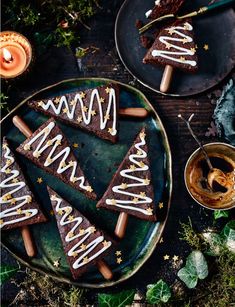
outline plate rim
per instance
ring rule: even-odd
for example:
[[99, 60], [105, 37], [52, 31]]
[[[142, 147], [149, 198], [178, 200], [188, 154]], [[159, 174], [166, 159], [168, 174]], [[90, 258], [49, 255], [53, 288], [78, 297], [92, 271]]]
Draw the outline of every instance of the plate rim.
[[[115, 43], [116, 49], [119, 57], [126, 70], [141, 84], [145, 87], [157, 93], [167, 97], [193, 97], [200, 94], [205, 93], [210, 90], [214, 88], [224, 80], [233, 71], [233, 67], [225, 74], [223, 76], [221, 80], [215, 84], [197, 93], [189, 94], [166, 93], [161, 92], [161, 91], [154, 88], [143, 81], [136, 77], [132, 71], [128, 68], [120, 52], [119, 47], [117, 40], [118, 40], [117, 35], [117, 30], [119, 18], [125, 6], [130, 0], [125, 0], [121, 6], [117, 14], [115, 21], [114, 33]], [[235, 17], [235, 11], [231, 8], [227, 10], [234, 14], [234, 19]]]
[[[125, 281], [134, 275], [145, 263], [150, 257], [153, 253], [165, 228], [169, 213], [172, 196], [173, 183], [172, 170], [172, 157], [171, 150], [168, 139], [166, 131], [159, 116], [157, 112], [149, 101], [146, 97], [141, 91], [130, 85], [122, 82], [111, 79], [106, 78], [90, 77], [84, 77], [82, 78], [72, 78], [66, 79], [42, 88], [42, 89], [36, 91], [32, 94], [28, 96], [24, 99], [3, 118], [1, 119], [0, 123], [1, 125], [9, 118], [21, 107], [29, 100], [40, 93], [65, 83], [73, 82], [96, 81], [107, 83], [115, 83], [126, 88], [132, 92], [135, 92], [142, 97], [147, 106], [149, 111], [153, 112], [155, 119], [159, 126], [163, 145], [165, 149], [166, 159], [166, 176], [168, 183], [167, 191], [168, 197], [167, 210], [164, 221], [160, 221], [157, 229], [158, 235], [151, 245], [147, 249], [145, 255], [140, 262], [134, 264], [130, 272], [125, 273], [117, 280], [109, 281], [103, 280], [105, 281], [98, 284], [83, 282], [77, 282], [58, 274], [44, 271], [43, 269], [39, 268], [33, 264], [28, 263], [27, 261], [17, 255], [8, 247], [1, 241], [1, 244], [14, 258], [25, 266], [41, 274], [47, 275], [57, 281], [81, 287], [92, 288], [97, 289], [109, 287], [114, 286], [121, 283]], [[151, 235], [154, 233], [152, 231]]]

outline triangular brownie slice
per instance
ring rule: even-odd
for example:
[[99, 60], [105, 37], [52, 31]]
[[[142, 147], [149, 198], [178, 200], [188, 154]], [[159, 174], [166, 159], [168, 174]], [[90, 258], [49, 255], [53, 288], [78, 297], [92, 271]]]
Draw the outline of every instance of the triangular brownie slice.
[[154, 221], [157, 219], [154, 210], [154, 193], [151, 178], [150, 165], [148, 155], [148, 147], [146, 141], [146, 137], [145, 128], [143, 128], [132, 145], [111, 181], [109, 186], [102, 198], [98, 203], [97, 206], [116, 211], [125, 212], [129, 214], [145, 220]]
[[18, 152], [25, 156], [39, 167], [52, 174], [68, 184], [84, 193], [88, 197], [92, 199], [96, 199], [96, 195], [90, 185], [79, 165], [66, 138], [63, 134], [61, 130], [53, 119], [50, 119], [41, 126], [33, 133], [31, 137], [27, 138], [17, 149]]
[[74, 279], [76, 279], [86, 271], [92, 265], [94, 265], [106, 255], [112, 245], [112, 241], [104, 235], [103, 231], [99, 230], [85, 217], [76, 209], [72, 207], [69, 203], [62, 198], [54, 191], [48, 187], [51, 202], [55, 215], [64, 250]]
[[113, 142], [117, 142], [118, 131], [118, 127], [119, 93], [119, 87], [115, 84], [110, 84], [106, 86], [99, 86], [95, 88], [82, 91], [77, 91], [64, 94], [64, 95], [52, 97], [46, 99], [31, 101], [28, 104], [31, 108], [44, 113], [57, 119], [65, 122], [68, 124], [78, 127], [95, 134], [99, 137]]
[[4, 137], [2, 147], [1, 174], [1, 180], [0, 187], [1, 191], [0, 206], [0, 228], [4, 230], [28, 225], [47, 221], [46, 218], [40, 209], [38, 204], [29, 188], [25, 178], [17, 162], [13, 153], [9, 147], [7, 140]]
[[164, 66], [169, 65], [182, 70], [189, 72], [195, 72], [198, 68], [197, 63], [196, 46], [194, 42], [193, 35], [193, 27], [190, 19], [182, 21], [180, 20], [177, 21], [171, 26], [163, 29], [157, 37], [151, 48], [148, 51], [143, 60], [144, 63], [159, 64]]
[[164, 16], [170, 14], [175, 14], [179, 9], [185, 1], [186, 0], [156, 0], [155, 2], [155, 6], [150, 10], [145, 13], [146, 17], [146, 18], [155, 19], [160, 18], [158, 17]]

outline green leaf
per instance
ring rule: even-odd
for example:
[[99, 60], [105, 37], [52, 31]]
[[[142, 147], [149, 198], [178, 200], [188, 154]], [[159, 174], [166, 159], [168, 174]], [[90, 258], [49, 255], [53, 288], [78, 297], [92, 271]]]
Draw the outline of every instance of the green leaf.
[[202, 252], [200, 251], [192, 251], [190, 255], [188, 257], [186, 262], [186, 266], [189, 268], [194, 268], [193, 272], [194, 271], [196, 271], [196, 273], [199, 279], [205, 279], [208, 275], [208, 268], [206, 260]]
[[147, 286], [147, 290], [146, 297], [148, 303], [152, 304], [156, 304], [162, 302], [167, 303], [171, 296], [171, 292], [169, 286], [163, 280], [159, 280], [156, 284], [152, 284]]
[[193, 270], [193, 268], [191, 269], [185, 266], [186, 267], [184, 267], [178, 271], [178, 277], [185, 283], [187, 287], [191, 289], [196, 287], [198, 279], [198, 277], [196, 273], [197, 272]]
[[131, 305], [133, 301], [136, 290], [125, 290], [116, 294], [106, 294], [104, 293], [98, 294], [98, 299], [99, 307], [123, 307], [127, 305]]
[[216, 233], [210, 232], [206, 232], [202, 234], [206, 242], [209, 243], [209, 250], [206, 251], [206, 254], [212, 256], [217, 256], [221, 253], [221, 249], [225, 248], [224, 247], [224, 238], [222, 238], [222, 236]]
[[229, 211], [221, 210], [215, 210], [214, 213], [214, 219], [216, 220], [223, 217], [226, 218], [228, 218], [229, 214]]
[[233, 221], [228, 222], [225, 226], [221, 233], [221, 236], [224, 238], [226, 247], [232, 252], [235, 253], [235, 220], [231, 220]]
[[206, 260], [204, 256], [201, 251], [192, 251], [190, 255], [187, 258], [185, 267], [184, 267], [177, 273], [178, 277], [185, 283], [188, 288], [194, 288], [197, 284], [198, 278], [201, 279], [205, 279], [208, 275], [208, 268]]
[[7, 265], [1, 265], [0, 268], [0, 285], [1, 285], [14, 275], [18, 270], [20, 268], [16, 267], [15, 267]]

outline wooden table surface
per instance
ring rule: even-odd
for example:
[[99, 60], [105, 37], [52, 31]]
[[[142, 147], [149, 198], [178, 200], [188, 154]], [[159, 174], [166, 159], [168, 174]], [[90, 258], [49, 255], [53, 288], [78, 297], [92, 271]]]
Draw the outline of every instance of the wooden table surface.
[[[189, 250], [185, 243], [179, 240], [180, 221], [186, 222], [189, 215], [196, 230], [200, 230], [212, 225], [211, 212], [202, 208], [191, 199], [186, 190], [183, 178], [184, 166], [189, 156], [197, 147], [185, 125], [177, 116], [180, 112], [186, 119], [193, 113], [195, 114], [192, 125], [197, 136], [205, 143], [219, 140], [218, 136], [214, 135], [207, 130], [211, 125], [215, 102], [215, 98], [219, 96], [224, 85], [228, 81], [229, 77], [211, 91], [189, 98], [167, 98], [155, 93], [139, 84], [125, 69], [117, 55], [114, 38], [114, 26], [116, 15], [123, 1], [107, 1], [105, 5], [89, 23], [91, 30], [81, 29], [81, 47], [96, 47], [88, 55], [81, 59], [81, 63], [78, 66], [72, 51], [62, 48], [51, 48], [42, 58], [36, 58], [33, 70], [27, 78], [12, 85], [10, 92], [12, 101], [16, 104], [23, 98], [43, 87], [58, 81], [74, 77], [104, 77], [130, 84], [143, 92], [155, 108], [164, 125], [168, 136], [173, 158], [173, 194], [170, 212], [166, 227], [163, 236], [164, 242], [158, 246], [152, 256], [144, 265], [136, 275], [117, 287], [121, 289], [125, 287], [142, 287], [161, 278], [172, 283], [176, 278], [177, 267], [175, 268], [172, 261], [165, 262], [162, 257], [168, 253], [171, 257], [177, 255], [184, 260]], [[15, 289], [11, 284], [7, 283], [3, 289], [3, 301], [8, 302], [14, 297]], [[10, 262], [10, 257], [6, 252], [2, 252], [2, 262]]]

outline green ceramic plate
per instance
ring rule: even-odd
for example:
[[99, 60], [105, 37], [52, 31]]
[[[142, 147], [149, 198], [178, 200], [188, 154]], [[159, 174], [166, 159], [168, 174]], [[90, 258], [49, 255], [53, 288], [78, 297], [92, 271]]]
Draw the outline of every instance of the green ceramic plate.
[[[115, 277], [112, 281], [105, 281], [95, 266], [80, 279], [76, 281], [73, 280], [64, 254], [55, 219], [51, 214], [51, 207], [45, 184], [48, 184], [98, 226], [112, 235], [119, 214], [101, 209], [97, 211], [95, 202], [88, 199], [79, 192], [46, 173], [21, 156], [19, 158], [22, 167], [32, 185], [33, 190], [49, 219], [48, 223], [32, 225], [31, 229], [36, 242], [38, 253], [36, 258], [30, 259], [26, 256], [19, 229], [5, 232], [2, 236], [2, 243], [13, 256], [27, 266], [35, 270], [49, 275], [58, 280], [86, 287], [100, 288], [114, 285], [129, 278], [140, 268], [153, 252], [164, 228], [169, 208], [172, 188], [171, 155], [167, 137], [163, 126], [158, 116], [144, 95], [133, 87], [112, 80], [92, 78], [89, 79], [77, 79], [67, 80], [43, 89], [23, 101], [6, 117], [2, 121], [2, 135], [6, 135], [14, 149], [26, 138], [12, 125], [12, 117], [17, 114], [21, 116], [33, 131], [46, 121], [47, 117], [28, 108], [27, 101], [33, 98], [38, 99], [46, 97], [60, 95], [66, 92], [76, 89], [82, 90], [111, 82], [117, 82], [120, 86], [120, 107], [143, 107], [149, 110], [149, 116], [143, 120], [138, 120], [134, 118], [120, 119], [119, 142], [116, 144], [112, 144], [78, 129], [59, 123], [61, 128], [71, 143], [78, 143], [79, 147], [74, 150], [86, 175], [100, 198], [104, 193], [114, 173], [143, 125], [148, 129], [149, 148], [158, 219], [157, 223], [146, 222], [130, 216], [125, 238], [116, 246], [116, 250], [121, 250], [123, 262], [117, 265], [115, 250], [105, 259], [112, 269]], [[52, 263], [60, 258], [60, 268], [55, 268]], [[38, 176], [43, 178], [43, 184], [36, 183]], [[158, 207], [159, 201], [164, 203], [163, 210]]]

